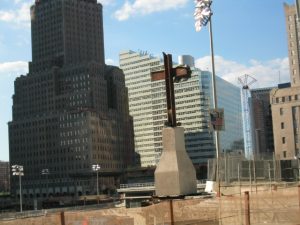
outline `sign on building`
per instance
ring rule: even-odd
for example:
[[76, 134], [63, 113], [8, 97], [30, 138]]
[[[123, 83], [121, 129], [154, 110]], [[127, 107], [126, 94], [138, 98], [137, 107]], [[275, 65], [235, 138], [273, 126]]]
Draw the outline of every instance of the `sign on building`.
[[224, 110], [223, 108], [221, 109], [210, 109], [210, 126], [212, 130], [218, 131], [225, 130], [224, 119]]

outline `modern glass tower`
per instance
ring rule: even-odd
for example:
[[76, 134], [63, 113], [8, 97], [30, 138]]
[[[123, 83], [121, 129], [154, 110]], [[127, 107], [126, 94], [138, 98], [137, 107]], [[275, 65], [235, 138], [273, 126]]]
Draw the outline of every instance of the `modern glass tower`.
[[[104, 60], [103, 28], [102, 19], [102, 5], [95, 0], [36, 0], [31, 9], [32, 49], [32, 60], [29, 64], [29, 71], [28, 75], [22, 75], [15, 80], [15, 92], [13, 96], [13, 118], [9, 125], [10, 163], [24, 166], [24, 175], [22, 184], [23, 194], [27, 196], [37, 196], [69, 194], [87, 194], [96, 193], [96, 175], [92, 171], [92, 164], [99, 164], [101, 168], [99, 182], [107, 187], [113, 186], [113, 177], [101, 178], [101, 172], [121, 171], [129, 165], [134, 154], [133, 145], [132, 119], [129, 115], [127, 90], [125, 86], [124, 74], [119, 68], [105, 65]], [[17, 178], [12, 177], [12, 194], [18, 194]], [[48, 171], [47, 176], [40, 171]]]
[[[157, 57], [153, 57], [145, 52], [124, 51], [120, 53], [120, 66], [125, 74], [125, 80], [129, 95], [129, 109], [134, 121], [135, 145], [135, 150], [140, 156], [142, 166], [154, 165], [158, 162], [162, 149], [162, 129], [167, 118], [166, 107], [165, 86], [164, 81], [151, 82], [151, 71], [163, 69], [162, 61]], [[190, 157], [194, 164], [199, 164], [206, 163], [208, 159], [215, 157], [215, 147], [213, 133], [209, 126], [210, 121], [209, 112], [212, 103], [211, 94], [211, 73], [207, 71], [202, 71], [195, 67], [193, 57], [185, 55], [179, 57], [179, 64], [189, 64], [192, 70], [192, 77], [186, 81], [175, 84], [175, 95], [177, 118], [178, 122], [181, 122], [185, 130], [185, 139], [186, 149]], [[243, 138], [242, 135], [241, 105], [239, 89], [220, 78], [216, 80], [219, 88], [218, 97], [220, 100], [220, 106], [225, 108], [225, 125], [227, 129], [221, 136], [221, 143], [222, 149], [229, 149], [234, 141], [238, 141]]]

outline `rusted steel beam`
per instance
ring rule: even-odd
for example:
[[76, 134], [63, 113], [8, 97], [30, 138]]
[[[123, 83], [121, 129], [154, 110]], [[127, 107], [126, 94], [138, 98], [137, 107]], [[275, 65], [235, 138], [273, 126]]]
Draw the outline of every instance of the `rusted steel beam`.
[[[173, 75], [175, 78], [175, 82], [180, 80], [181, 79], [187, 79], [191, 77], [191, 71], [189, 67], [178, 66], [178, 67], [172, 69]], [[151, 72], [151, 81], [165, 80], [165, 70], [159, 70], [161, 71], [157, 71]]]
[[165, 71], [163, 70], [161, 71], [155, 71], [151, 73], [151, 81], [153, 81], [164, 80], [165, 78]]
[[168, 119], [168, 123], [167, 125], [171, 127], [176, 127], [176, 114], [175, 103], [174, 84], [173, 79], [174, 75], [173, 72], [172, 55], [163, 53], [164, 57], [165, 73], [165, 81], [167, 100], [167, 109]]
[[182, 79], [187, 79], [191, 77], [191, 71], [189, 67], [187, 66], [179, 66], [173, 69], [172, 55], [170, 54], [163, 53], [164, 61], [164, 68], [166, 69], [159, 71], [155, 71], [151, 73], [151, 81], [165, 80], [166, 97], [167, 103], [167, 112], [168, 120], [166, 124], [168, 126], [173, 127], [177, 127], [176, 114], [175, 101], [174, 82], [178, 82]]

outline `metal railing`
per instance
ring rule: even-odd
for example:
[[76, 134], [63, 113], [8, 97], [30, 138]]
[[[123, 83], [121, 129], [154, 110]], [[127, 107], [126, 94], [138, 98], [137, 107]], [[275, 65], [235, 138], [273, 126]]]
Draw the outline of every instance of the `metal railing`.
[[120, 189], [130, 188], [134, 188], [147, 187], [153, 187], [155, 186], [154, 182], [146, 182], [144, 183], [136, 183], [124, 184], [120, 184]]
[[[120, 189], [133, 188], [137, 188], [150, 187], [154, 187], [155, 185], [155, 183], [153, 182], [147, 182], [143, 183], [134, 183], [124, 184], [120, 184]], [[206, 182], [206, 180], [197, 180], [197, 184], [205, 184]]]

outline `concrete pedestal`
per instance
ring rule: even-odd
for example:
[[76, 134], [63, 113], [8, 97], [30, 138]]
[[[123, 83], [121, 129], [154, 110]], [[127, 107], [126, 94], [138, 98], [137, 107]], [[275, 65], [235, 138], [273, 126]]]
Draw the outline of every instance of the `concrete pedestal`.
[[155, 181], [156, 195], [160, 197], [163, 196], [172, 196], [194, 194], [197, 192], [197, 186], [196, 173], [193, 165], [185, 149], [184, 132], [184, 128], [180, 127], [168, 127], [163, 129], [162, 133], [163, 139], [163, 151], [159, 162], [155, 171]]

